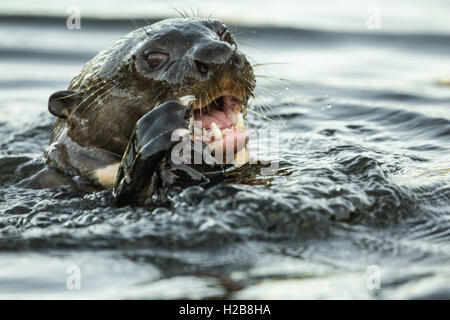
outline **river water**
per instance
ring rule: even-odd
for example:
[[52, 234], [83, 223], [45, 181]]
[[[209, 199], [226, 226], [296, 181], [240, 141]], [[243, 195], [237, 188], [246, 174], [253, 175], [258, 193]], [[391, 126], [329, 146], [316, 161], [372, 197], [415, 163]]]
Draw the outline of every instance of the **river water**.
[[[193, 187], [174, 197], [169, 208], [116, 208], [111, 205], [109, 193], [80, 194], [66, 188], [37, 190], [22, 187], [19, 182], [44, 167], [42, 154], [48, 144], [53, 119], [47, 111], [47, 100], [52, 92], [67, 88], [69, 82], [85, 63], [110, 42], [145, 23], [141, 15], [155, 19], [160, 15], [175, 15], [167, 7], [141, 8], [142, 1], [130, 1], [126, 14], [138, 18], [133, 22], [119, 14], [123, 4], [93, 6], [81, 0], [81, 10], [87, 14], [79, 30], [66, 29], [65, 6], [51, 7], [52, 1], [26, 2], [27, 6], [1, 4], [0, 29], [0, 298], [12, 299], [23, 298], [203, 299], [209, 298], [278, 299], [385, 299], [450, 298], [450, 85], [450, 29], [448, 24], [449, 4], [442, 1], [381, 3], [381, 29], [371, 30], [366, 23], [368, 2], [345, 11], [334, 3], [333, 8], [306, 3], [303, 7], [287, 0], [271, 7], [267, 1], [247, 18], [245, 13], [256, 5], [249, 1], [243, 9], [233, 0], [225, 9], [213, 1], [203, 12], [219, 7], [213, 15], [231, 22], [241, 49], [250, 57], [258, 77], [255, 99], [250, 102], [248, 120], [253, 129], [270, 129], [279, 133], [257, 142], [252, 157], [279, 163], [279, 173], [272, 177], [270, 185], [219, 185], [207, 190]], [[80, 290], [68, 290], [67, 281], [74, 269], [81, 273]], [[271, 153], [267, 145], [278, 142], [278, 153]], [[273, 7], [273, 22], [267, 13]]]

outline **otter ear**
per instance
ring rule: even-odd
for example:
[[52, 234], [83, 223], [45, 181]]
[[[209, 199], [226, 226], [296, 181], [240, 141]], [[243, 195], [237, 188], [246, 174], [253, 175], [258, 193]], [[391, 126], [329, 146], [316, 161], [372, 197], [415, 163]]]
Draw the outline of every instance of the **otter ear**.
[[77, 92], [69, 90], [65, 90], [63, 91], [58, 91], [52, 94], [49, 99], [48, 104], [48, 109], [50, 113], [57, 117], [62, 118], [68, 118], [73, 108], [77, 106], [77, 105], [81, 100], [81, 96]]

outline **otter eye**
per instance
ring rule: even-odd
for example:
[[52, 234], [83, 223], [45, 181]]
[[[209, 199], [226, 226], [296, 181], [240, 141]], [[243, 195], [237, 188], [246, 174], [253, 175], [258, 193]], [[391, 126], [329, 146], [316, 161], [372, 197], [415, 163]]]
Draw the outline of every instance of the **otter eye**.
[[219, 34], [220, 39], [226, 42], [230, 43], [232, 42], [231, 37], [231, 35], [229, 31], [226, 28], [221, 32]]
[[151, 52], [153, 53], [149, 53], [146, 58], [148, 66], [153, 70], [156, 69], [166, 62], [168, 58], [168, 55], [163, 53], [157, 52]]

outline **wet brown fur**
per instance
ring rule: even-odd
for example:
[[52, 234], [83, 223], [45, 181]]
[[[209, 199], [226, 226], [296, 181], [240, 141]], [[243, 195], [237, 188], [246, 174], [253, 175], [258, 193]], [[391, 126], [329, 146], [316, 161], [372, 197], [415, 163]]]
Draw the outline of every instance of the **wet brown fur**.
[[[194, 73], [189, 63], [185, 66], [181, 65], [177, 67], [176, 77], [160, 80], [144, 76], [137, 71], [136, 64], [138, 48], [163, 31], [164, 25], [159, 29], [153, 25], [144, 28], [138, 29], [112, 44], [92, 59], [70, 83], [69, 89], [81, 95], [81, 101], [72, 111], [67, 119], [57, 119], [52, 133], [51, 142], [57, 140], [67, 123], [67, 135], [75, 142], [84, 147], [98, 147], [122, 155], [137, 121], [145, 114], [159, 103], [186, 95], [194, 95], [197, 99], [196, 103], [203, 104], [226, 88], [246, 100], [251, 96], [255, 84], [255, 80], [252, 68], [246, 59], [243, 72], [228, 65], [218, 65], [209, 79], [200, 79]], [[178, 32], [183, 30], [180, 26], [184, 23], [189, 23], [194, 20], [198, 20], [207, 25], [218, 24], [211, 20], [189, 19], [178, 20], [166, 28], [172, 28]]]

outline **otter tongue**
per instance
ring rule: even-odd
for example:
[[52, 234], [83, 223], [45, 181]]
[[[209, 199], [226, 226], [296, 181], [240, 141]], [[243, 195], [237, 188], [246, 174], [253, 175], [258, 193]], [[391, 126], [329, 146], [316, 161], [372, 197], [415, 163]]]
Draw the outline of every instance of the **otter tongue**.
[[233, 124], [233, 120], [228, 117], [226, 113], [222, 111], [215, 108], [213, 108], [208, 112], [204, 112], [207, 110], [202, 110], [202, 114], [200, 117], [200, 113], [198, 110], [195, 115], [195, 120], [198, 121], [202, 120], [202, 127], [206, 129], [210, 129], [213, 122], [215, 122], [217, 126], [221, 129], [228, 128], [232, 126]]

